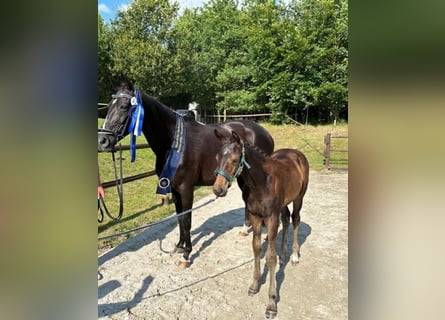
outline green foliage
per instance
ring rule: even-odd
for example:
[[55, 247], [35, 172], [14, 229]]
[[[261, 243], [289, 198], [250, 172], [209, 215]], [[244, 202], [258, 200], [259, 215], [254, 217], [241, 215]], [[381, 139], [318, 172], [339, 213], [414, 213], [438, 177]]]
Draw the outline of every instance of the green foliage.
[[[286, 114], [301, 122], [323, 123], [337, 119], [348, 110], [348, 4], [346, 0], [293, 0], [284, 4], [269, 0], [245, 0], [240, 3], [235, 0], [209, 0], [203, 7], [192, 10], [186, 10], [178, 17], [178, 3], [170, 4], [169, 0], [134, 0], [126, 12], [120, 12], [110, 27], [99, 22], [99, 58], [100, 74], [123, 72], [135, 81], [139, 87], [166, 102], [171, 102], [174, 106], [184, 108], [192, 101], [198, 102], [201, 115], [228, 112], [234, 114], [272, 112], [274, 122], [283, 123]], [[105, 76], [99, 76], [100, 92], [105, 91], [102, 80]]]
[[178, 4], [172, 4], [167, 0], [134, 0], [126, 11], [120, 11], [116, 19], [112, 24], [113, 44], [111, 51], [113, 62], [112, 71], [116, 73], [123, 72], [139, 86], [146, 91], [161, 98], [177, 94], [176, 76], [180, 69], [178, 62], [175, 58], [174, 40], [172, 33], [174, 21], [178, 8]]
[[112, 66], [112, 62], [110, 54], [111, 41], [111, 37], [109, 27], [98, 13], [98, 67], [97, 71], [98, 87], [98, 102], [104, 102], [108, 101], [112, 93], [110, 86], [110, 67]]

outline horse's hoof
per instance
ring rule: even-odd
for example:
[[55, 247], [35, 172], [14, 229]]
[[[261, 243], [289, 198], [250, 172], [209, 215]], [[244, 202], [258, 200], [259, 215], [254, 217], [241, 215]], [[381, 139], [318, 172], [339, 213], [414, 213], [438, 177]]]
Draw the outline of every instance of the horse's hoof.
[[257, 293], [258, 293], [258, 290], [254, 290], [250, 288], [249, 287], [248, 294], [248, 295], [252, 297], [253, 296]]
[[173, 253], [176, 253], [181, 254], [185, 252], [184, 248], [175, 246], [174, 251], [173, 249]]
[[177, 265], [178, 265], [179, 268], [184, 269], [189, 268], [191, 264], [190, 263], [189, 261], [181, 261], [183, 260], [179, 261]]
[[239, 231], [239, 235], [244, 236], [248, 236], [248, 232], [244, 231]]
[[299, 262], [298, 260], [296, 261], [292, 261], [291, 264], [293, 266], [297, 266]]
[[266, 319], [274, 319], [276, 317], [277, 313], [277, 311], [267, 310], [266, 309], [265, 315]]

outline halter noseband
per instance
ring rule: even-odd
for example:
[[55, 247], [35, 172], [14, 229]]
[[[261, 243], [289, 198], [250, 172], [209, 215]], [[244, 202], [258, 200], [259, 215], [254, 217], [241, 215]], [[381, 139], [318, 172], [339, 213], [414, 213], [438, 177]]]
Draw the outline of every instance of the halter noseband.
[[245, 150], [244, 143], [241, 141], [242, 150], [241, 155], [240, 162], [236, 171], [234, 175], [232, 176], [231, 176], [224, 171], [218, 168], [214, 171], [216, 173], [215, 174], [223, 176], [226, 180], [230, 183], [236, 178], [240, 175], [245, 165], [247, 169], [250, 169], [251, 167], [245, 158]]

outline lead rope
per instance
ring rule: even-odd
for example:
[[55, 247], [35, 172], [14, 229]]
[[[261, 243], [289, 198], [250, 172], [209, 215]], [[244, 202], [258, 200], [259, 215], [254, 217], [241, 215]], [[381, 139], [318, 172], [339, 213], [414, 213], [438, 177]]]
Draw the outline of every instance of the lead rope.
[[101, 217], [98, 220], [99, 223], [103, 221], [103, 216], [104, 218], [103, 211], [104, 211], [110, 219], [115, 220], [120, 220], [122, 216], [123, 212], [123, 176], [122, 159], [123, 161], [122, 154], [122, 148], [120, 143], [119, 146], [119, 153], [120, 179], [118, 179], [117, 172], [115, 154], [114, 150], [112, 153], [112, 157], [115, 176], [116, 186], [119, 199], [119, 211], [117, 217], [113, 217], [113, 216], [109, 211], [107, 207], [103, 198], [101, 196], [98, 200], [98, 206]]

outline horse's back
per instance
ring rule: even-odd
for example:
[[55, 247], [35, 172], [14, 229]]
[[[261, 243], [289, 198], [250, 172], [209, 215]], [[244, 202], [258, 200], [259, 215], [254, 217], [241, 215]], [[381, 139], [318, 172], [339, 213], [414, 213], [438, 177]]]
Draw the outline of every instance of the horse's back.
[[228, 130], [234, 130], [239, 134], [250, 144], [254, 145], [259, 148], [265, 153], [269, 155], [273, 152], [274, 148], [274, 141], [271, 135], [266, 129], [255, 122], [251, 120], [246, 120], [242, 120], [232, 121], [221, 124], [221, 128], [222, 127]]

